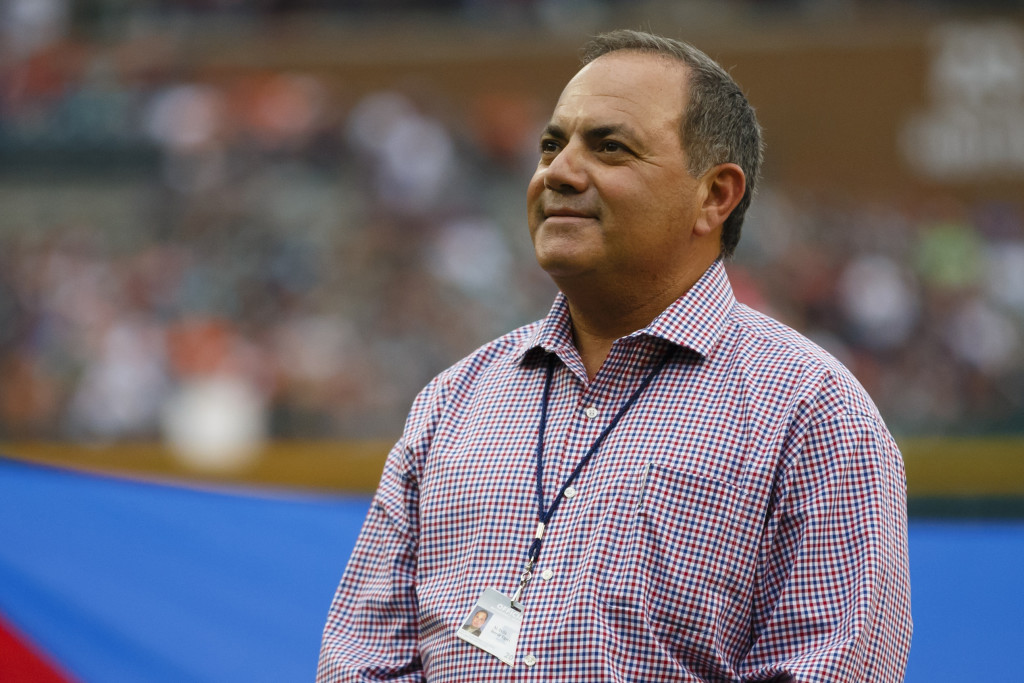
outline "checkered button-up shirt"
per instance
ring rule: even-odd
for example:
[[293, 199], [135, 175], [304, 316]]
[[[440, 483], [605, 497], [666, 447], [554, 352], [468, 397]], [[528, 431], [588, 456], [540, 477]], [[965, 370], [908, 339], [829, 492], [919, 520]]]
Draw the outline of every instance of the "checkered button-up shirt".
[[[492, 342], [437, 377], [416, 399], [402, 438], [390, 453], [377, 494], [329, 612], [317, 681], [755, 681], [902, 681], [911, 633], [904, 474], [900, 453], [866, 393], [838, 362], [790, 329], [736, 302], [722, 264], [715, 263], [695, 286], [644, 329], [616, 341], [601, 371], [591, 382], [574, 347], [567, 304], [560, 295], [546, 318]], [[556, 354], [543, 448], [545, 506], [650, 370], [671, 350], [669, 362], [605, 439], [549, 522], [534, 576], [523, 594], [524, 616], [514, 667], [455, 637], [481, 594], [489, 586], [510, 596], [517, 586], [537, 524], [535, 453], [548, 354]]]

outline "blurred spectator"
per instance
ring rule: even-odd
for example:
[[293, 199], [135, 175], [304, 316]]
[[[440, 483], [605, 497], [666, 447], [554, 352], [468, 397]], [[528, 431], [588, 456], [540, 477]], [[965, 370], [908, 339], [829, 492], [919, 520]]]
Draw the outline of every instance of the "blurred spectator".
[[69, 0], [4, 0], [0, 5], [0, 35], [9, 50], [16, 54], [22, 55], [30, 53], [43, 46], [56, 42], [66, 34], [70, 17]]
[[455, 150], [451, 137], [440, 121], [416, 110], [412, 102], [400, 93], [388, 91], [373, 94], [360, 101], [350, 114], [347, 126], [347, 137], [351, 145], [365, 156], [372, 178], [370, 188], [380, 205], [390, 210], [412, 215], [427, 213], [438, 207], [448, 184], [457, 174]]
[[94, 357], [90, 359], [75, 386], [68, 405], [67, 425], [70, 435], [89, 440], [102, 440], [126, 438], [152, 438], [156, 436], [159, 417], [168, 387], [164, 338], [160, 327], [149, 319], [120, 319], [114, 321], [103, 335]]
[[943, 332], [947, 343], [959, 361], [988, 375], [997, 376], [1011, 369], [1013, 364], [1020, 361], [1020, 334], [1012, 320], [995, 309], [987, 302], [979, 298], [972, 298], [959, 307], [949, 319]]
[[883, 352], [905, 345], [916, 324], [919, 313], [919, 304], [906, 274], [894, 259], [885, 254], [865, 254], [852, 259], [842, 272], [838, 285], [839, 304], [847, 323], [846, 335], [851, 341], [872, 351]]
[[922, 222], [915, 252], [915, 265], [924, 283], [934, 290], [950, 293], [960, 292], [972, 289], [979, 284], [983, 273], [983, 247], [981, 236], [963, 214], [962, 209], [947, 201], [938, 201], [938, 205], [948, 205], [945, 214]]

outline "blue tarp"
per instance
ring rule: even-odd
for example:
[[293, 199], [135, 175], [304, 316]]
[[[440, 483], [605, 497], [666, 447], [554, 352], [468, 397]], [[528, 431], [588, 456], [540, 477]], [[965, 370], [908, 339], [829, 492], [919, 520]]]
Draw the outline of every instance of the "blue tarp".
[[320, 637], [330, 600], [369, 504], [369, 498], [327, 499], [207, 491], [143, 483], [22, 464], [0, 458], [0, 613], [68, 671], [86, 683], [128, 681], [166, 682], [307, 681], [314, 677]]
[[1024, 681], [1018, 657], [1024, 640], [1024, 520], [912, 521], [910, 527], [912, 610], [915, 623], [914, 636], [906, 678], [906, 683], [927, 683], [937, 681]]
[[[83, 683], [135, 682], [293, 682], [313, 680], [321, 630], [331, 597], [370, 501], [367, 497], [321, 498], [259, 492], [238, 493], [149, 484], [0, 460], [0, 613]], [[1024, 563], [1024, 522], [913, 521], [910, 529], [915, 635], [906, 682], [945, 680], [1013, 680], [1019, 676], [1013, 655], [1024, 641], [1022, 571]]]

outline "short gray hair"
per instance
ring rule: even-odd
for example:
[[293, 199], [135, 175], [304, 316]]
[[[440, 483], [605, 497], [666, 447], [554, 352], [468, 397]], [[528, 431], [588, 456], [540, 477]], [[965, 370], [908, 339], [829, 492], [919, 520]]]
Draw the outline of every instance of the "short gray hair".
[[721, 66], [700, 50], [685, 42], [639, 31], [622, 29], [598, 35], [585, 45], [581, 52], [581, 63], [585, 65], [606, 54], [618, 51], [628, 51], [665, 56], [681, 62], [689, 67], [688, 104], [683, 116], [681, 139], [689, 160], [689, 173], [699, 176], [717, 164], [734, 163], [741, 167], [747, 179], [743, 197], [724, 223], [721, 240], [722, 257], [731, 256], [739, 241], [742, 224], [756, 188], [763, 156], [763, 145], [761, 131], [754, 110], [737, 84]]

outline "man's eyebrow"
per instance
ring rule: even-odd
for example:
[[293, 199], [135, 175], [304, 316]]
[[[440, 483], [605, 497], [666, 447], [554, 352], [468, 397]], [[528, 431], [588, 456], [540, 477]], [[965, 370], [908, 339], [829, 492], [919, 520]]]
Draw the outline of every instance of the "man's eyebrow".
[[638, 139], [633, 129], [625, 124], [605, 124], [584, 130], [583, 135], [587, 140], [591, 141], [600, 140], [609, 137], [623, 137], [630, 141], [635, 141]]
[[[636, 141], [637, 137], [632, 128], [624, 124], [602, 124], [590, 128], [584, 129], [582, 133], [583, 137], [589, 141], [599, 140], [611, 136], [622, 136]], [[568, 137], [563, 128], [559, 125], [555, 123], [549, 123], [545, 128], [543, 132], [543, 137], [548, 137], [560, 140], [564, 140]]]
[[558, 125], [554, 123], [549, 123], [544, 129], [542, 136], [562, 140], [566, 139], [566, 135], [563, 129]]

